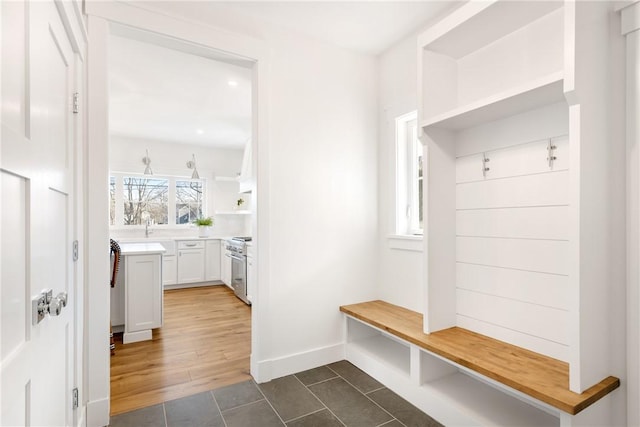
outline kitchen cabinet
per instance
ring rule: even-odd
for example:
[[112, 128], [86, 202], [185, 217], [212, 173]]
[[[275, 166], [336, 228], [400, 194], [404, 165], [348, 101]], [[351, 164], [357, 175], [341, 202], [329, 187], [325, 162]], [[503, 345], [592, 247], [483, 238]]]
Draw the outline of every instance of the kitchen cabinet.
[[253, 245], [247, 245], [247, 275], [246, 279], [247, 283], [247, 298], [253, 305], [255, 295], [256, 273], [256, 265]]
[[163, 285], [173, 285], [177, 283], [177, 259], [176, 255], [165, 255], [163, 258]]
[[220, 244], [221, 250], [221, 257], [220, 261], [221, 265], [221, 280], [230, 288], [232, 288], [231, 284], [232, 268], [232, 262], [229, 251], [226, 250], [226, 241], [221, 240]]
[[177, 279], [179, 284], [201, 282], [205, 281], [205, 241], [178, 241]]
[[[163, 255], [164, 249], [160, 244], [148, 245], [122, 244], [123, 263], [122, 270], [120, 274], [123, 278], [124, 298], [124, 327], [123, 344], [151, 339], [152, 335], [151, 330], [162, 326], [163, 314], [162, 306], [163, 302], [162, 271]], [[119, 280], [117, 286], [123, 283]]]
[[[200, 284], [204, 285], [210, 282], [220, 282], [223, 275], [222, 270], [223, 264], [226, 268], [227, 264], [223, 263], [224, 241], [220, 239], [213, 239], [200, 239], [178, 240], [169, 239], [150, 242], [145, 241], [127, 242], [126, 245], [141, 245], [160, 244], [165, 250], [162, 259], [162, 283], [165, 288], [178, 288], [184, 285]], [[116, 319], [114, 325], [124, 325], [124, 302], [120, 305], [117, 301], [124, 301], [124, 295], [123, 290], [120, 294], [116, 291], [112, 291], [112, 302], [115, 302], [112, 312], [112, 319]], [[230, 268], [226, 276], [230, 276]], [[230, 283], [230, 278], [225, 283]]]
[[[113, 328], [125, 325], [125, 292], [124, 259], [121, 259], [120, 264], [119, 272], [115, 286], [110, 291], [110, 318]], [[122, 329], [116, 328], [118, 332], [122, 332]]]
[[205, 281], [219, 281], [221, 278], [221, 248], [219, 240], [206, 240], [205, 254], [206, 258], [205, 263]]
[[151, 330], [162, 326], [162, 255], [158, 254], [134, 255], [125, 256], [125, 329], [123, 339], [124, 344], [150, 338]]

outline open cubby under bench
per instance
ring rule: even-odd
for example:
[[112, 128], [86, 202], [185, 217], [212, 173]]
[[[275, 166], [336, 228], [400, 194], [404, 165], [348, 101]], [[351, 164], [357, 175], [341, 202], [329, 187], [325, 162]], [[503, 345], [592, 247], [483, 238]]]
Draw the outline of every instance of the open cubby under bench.
[[[339, 307], [347, 316], [347, 359], [380, 380], [391, 382], [388, 386], [423, 409], [419, 395], [421, 391], [431, 391], [436, 400], [444, 396], [455, 402], [453, 409], [470, 407], [474, 423], [490, 425], [510, 425], [509, 415], [501, 414], [495, 420], [490, 412], [507, 412], [496, 407], [500, 392], [508, 392], [506, 407], [522, 406], [524, 402], [534, 407], [524, 407], [513, 416], [521, 421], [524, 414], [533, 416], [530, 420], [535, 425], [561, 425], [562, 413], [576, 415], [620, 386], [619, 378], [609, 376], [580, 394], [569, 391], [569, 367], [567, 363], [458, 327], [454, 327], [429, 334], [423, 333], [423, 314], [379, 300]], [[447, 418], [448, 411], [443, 411], [445, 425], [466, 424], [466, 419]], [[484, 405], [493, 405], [490, 411], [483, 407], [483, 399], [487, 399]], [[486, 384], [476, 386], [475, 378]], [[389, 371], [378, 376], [379, 371]], [[470, 399], [465, 403], [465, 393]]]

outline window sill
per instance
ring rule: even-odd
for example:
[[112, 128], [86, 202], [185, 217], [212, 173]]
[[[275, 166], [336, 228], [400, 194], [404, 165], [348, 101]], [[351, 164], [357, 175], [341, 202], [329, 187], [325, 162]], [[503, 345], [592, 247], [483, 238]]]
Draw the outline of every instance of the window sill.
[[423, 252], [423, 236], [419, 235], [388, 235], [388, 245], [390, 249], [410, 251], [419, 252]]

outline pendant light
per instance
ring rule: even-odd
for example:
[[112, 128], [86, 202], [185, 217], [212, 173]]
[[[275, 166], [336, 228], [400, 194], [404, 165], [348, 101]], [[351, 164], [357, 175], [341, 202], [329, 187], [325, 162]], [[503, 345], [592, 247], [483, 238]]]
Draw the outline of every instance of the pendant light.
[[192, 160], [187, 162], [186, 164], [189, 169], [193, 169], [191, 179], [200, 179], [196, 166], [196, 163], [195, 154], [192, 154]]
[[150, 165], [151, 164], [151, 160], [148, 153], [148, 149], [146, 149], [146, 155], [142, 160], [143, 164], [146, 166], [144, 171], [144, 175], [153, 175], [153, 172]]

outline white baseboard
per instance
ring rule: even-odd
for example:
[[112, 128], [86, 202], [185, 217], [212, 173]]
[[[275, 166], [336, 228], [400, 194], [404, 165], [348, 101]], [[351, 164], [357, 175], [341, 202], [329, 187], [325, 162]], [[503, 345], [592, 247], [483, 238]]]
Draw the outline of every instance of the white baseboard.
[[144, 331], [129, 332], [129, 333], [125, 332], [123, 335], [123, 344], [125, 344], [142, 341], [148, 340], [152, 340], [152, 330], [142, 330]]
[[255, 372], [252, 372], [255, 380], [259, 383], [267, 382], [274, 379], [339, 361], [345, 359], [345, 352], [343, 343], [333, 345], [264, 361], [258, 361], [255, 365]]
[[188, 283], [186, 284], [174, 284], [164, 285], [162, 289], [166, 290], [181, 289], [201, 287], [217, 286], [222, 285], [226, 285], [221, 281], [211, 281], [209, 282]]
[[99, 427], [108, 426], [110, 421], [109, 417], [110, 409], [109, 398], [100, 399], [88, 402], [86, 408], [86, 425], [89, 427]]

